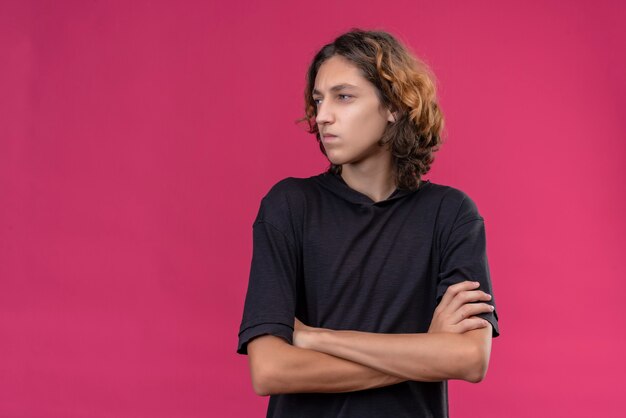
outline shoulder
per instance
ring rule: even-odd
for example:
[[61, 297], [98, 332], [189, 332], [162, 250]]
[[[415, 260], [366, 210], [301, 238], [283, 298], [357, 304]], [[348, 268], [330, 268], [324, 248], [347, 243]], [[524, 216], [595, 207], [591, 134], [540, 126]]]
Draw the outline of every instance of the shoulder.
[[269, 199], [276, 198], [285, 198], [289, 197], [293, 198], [296, 194], [302, 193], [308, 179], [304, 178], [287, 177], [278, 181], [271, 186], [268, 191], [264, 197]]
[[428, 193], [436, 203], [438, 211], [438, 217], [442, 222], [453, 224], [475, 219], [482, 219], [475, 201], [464, 191], [456, 187], [429, 182]]
[[294, 210], [302, 201], [304, 199], [307, 192], [307, 179], [292, 177], [288, 177], [280, 180], [271, 186], [262, 199], [262, 205], [269, 209], [282, 210]]
[[299, 229], [297, 225], [301, 224], [305, 207], [306, 197], [309, 187], [307, 179], [292, 177], [288, 177], [280, 180], [272, 185], [262, 198], [254, 224], [255, 225], [261, 222], [267, 222], [286, 234], [294, 234]]

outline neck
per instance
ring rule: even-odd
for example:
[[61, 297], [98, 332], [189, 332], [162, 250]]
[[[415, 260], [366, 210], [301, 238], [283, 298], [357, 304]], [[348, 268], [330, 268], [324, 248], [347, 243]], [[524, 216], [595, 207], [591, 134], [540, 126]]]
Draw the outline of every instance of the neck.
[[397, 186], [394, 179], [391, 162], [390, 161], [386, 164], [361, 164], [357, 165], [351, 164], [346, 164], [342, 165], [342, 169], [341, 176], [348, 186], [357, 191], [364, 194], [376, 202], [387, 199], [395, 190]]

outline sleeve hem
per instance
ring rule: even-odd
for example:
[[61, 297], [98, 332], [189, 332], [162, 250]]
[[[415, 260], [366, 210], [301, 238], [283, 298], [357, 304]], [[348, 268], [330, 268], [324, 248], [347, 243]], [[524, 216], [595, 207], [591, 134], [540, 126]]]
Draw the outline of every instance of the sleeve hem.
[[486, 313], [475, 315], [487, 321], [491, 324], [492, 328], [492, 338], [496, 338], [500, 335], [498, 323], [497, 314], [495, 310], [494, 311], [490, 313]]
[[246, 355], [248, 354], [247, 347], [248, 343], [254, 338], [263, 335], [274, 335], [283, 338], [288, 344], [293, 344], [293, 328], [290, 326], [283, 323], [271, 322], [265, 322], [249, 326], [245, 328], [239, 333], [237, 353]]

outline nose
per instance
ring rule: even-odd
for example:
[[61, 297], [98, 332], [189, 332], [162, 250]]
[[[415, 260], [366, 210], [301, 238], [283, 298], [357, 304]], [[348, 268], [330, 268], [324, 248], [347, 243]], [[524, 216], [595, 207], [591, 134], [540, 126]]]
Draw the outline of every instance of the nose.
[[334, 115], [332, 111], [331, 106], [327, 105], [323, 100], [322, 103], [317, 105], [316, 123], [319, 125], [329, 124], [334, 122]]

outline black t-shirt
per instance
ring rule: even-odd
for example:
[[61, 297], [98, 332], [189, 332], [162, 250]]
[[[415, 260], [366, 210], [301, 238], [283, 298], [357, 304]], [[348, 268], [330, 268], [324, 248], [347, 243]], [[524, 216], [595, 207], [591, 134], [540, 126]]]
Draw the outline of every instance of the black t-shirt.
[[[415, 191], [397, 189], [385, 200], [377, 202], [348, 186], [339, 174], [323, 173], [309, 178], [286, 178], [275, 184], [262, 200], [253, 227], [253, 255], [238, 344], [237, 353], [247, 355], [247, 344], [252, 338], [265, 334], [277, 335], [292, 344], [294, 317], [311, 326], [342, 330], [352, 330], [379, 333], [424, 333], [428, 331], [434, 310], [449, 285], [466, 280], [479, 281], [481, 290], [493, 295], [489, 303], [495, 306], [487, 258], [484, 222], [474, 203], [463, 191], [424, 180]], [[271, 395], [267, 417], [448, 417], [447, 381], [435, 382], [407, 381], [386, 387], [341, 393], [303, 393]], [[493, 338], [499, 335], [496, 310], [479, 316], [491, 322]]]

